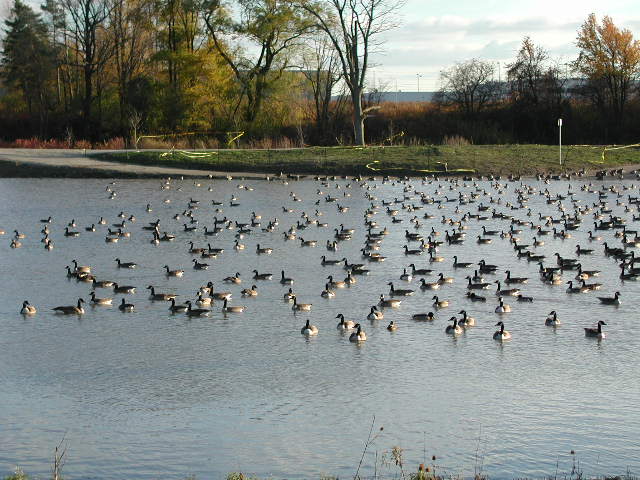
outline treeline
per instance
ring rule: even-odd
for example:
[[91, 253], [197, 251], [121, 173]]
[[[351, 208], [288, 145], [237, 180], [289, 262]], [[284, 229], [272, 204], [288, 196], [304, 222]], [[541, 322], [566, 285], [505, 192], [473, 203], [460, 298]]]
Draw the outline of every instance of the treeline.
[[21, 0], [14, 0], [4, 31], [0, 69], [0, 136], [7, 141], [24, 138], [54, 139], [52, 145], [86, 144], [120, 146], [162, 146], [169, 144], [202, 148], [233, 146], [277, 147], [363, 143], [365, 128], [367, 143], [556, 143], [557, 135], [556, 119], [562, 117], [567, 139], [573, 143], [620, 143], [640, 140], [638, 85], [640, 46], [629, 31], [618, 29], [607, 16], [599, 24], [592, 14], [581, 27], [576, 38], [580, 56], [569, 65], [555, 65], [547, 53], [526, 37], [503, 82], [496, 81], [493, 63], [474, 59], [454, 65], [441, 74], [441, 90], [434, 102], [410, 104], [379, 103], [377, 92], [365, 93], [369, 44], [376, 45], [374, 36], [394, 26], [392, 15], [404, 0], [47, 0], [37, 12]]

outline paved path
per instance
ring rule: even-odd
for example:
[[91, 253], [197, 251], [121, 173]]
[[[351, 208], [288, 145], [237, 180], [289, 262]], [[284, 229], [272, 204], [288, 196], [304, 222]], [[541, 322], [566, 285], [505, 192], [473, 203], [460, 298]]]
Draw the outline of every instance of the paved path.
[[[87, 156], [83, 150], [44, 149], [0, 149], [0, 167], [7, 167], [24, 166], [29, 168], [31, 174], [25, 176], [38, 176], [37, 168], [43, 168], [43, 176], [48, 176], [60, 169], [60, 176], [69, 176], [64, 173], [70, 169], [76, 170], [77, 176], [91, 177], [92, 175], [120, 177], [206, 177], [210, 175], [214, 177], [222, 177], [265, 178], [266, 174], [234, 172], [226, 172], [202, 170], [128, 164], [98, 160]], [[103, 153], [108, 151], [96, 150], [87, 150], [86, 154]], [[111, 149], [110, 153], [115, 153]]]

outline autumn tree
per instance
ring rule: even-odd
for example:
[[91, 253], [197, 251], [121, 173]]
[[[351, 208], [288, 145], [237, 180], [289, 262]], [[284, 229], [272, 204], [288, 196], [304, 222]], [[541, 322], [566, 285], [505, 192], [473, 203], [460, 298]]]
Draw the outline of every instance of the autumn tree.
[[[291, 0], [237, 0], [237, 11], [233, 11], [232, 6], [222, 0], [205, 0], [203, 6], [205, 23], [214, 46], [232, 70], [242, 89], [241, 94], [246, 100], [243, 117], [248, 124], [252, 124], [256, 119], [271, 86], [281, 78], [284, 71], [290, 68], [294, 50], [301, 45], [303, 36], [311, 26], [306, 14], [296, 9]], [[239, 43], [244, 42], [248, 47], [244, 50]], [[235, 45], [227, 40], [236, 39]]]
[[298, 0], [299, 8], [309, 13], [315, 19], [317, 28], [321, 30], [328, 36], [338, 55], [343, 79], [349, 91], [353, 110], [353, 121], [355, 144], [365, 145], [364, 121], [369, 113], [363, 106], [363, 95], [372, 54], [382, 46], [382, 35], [397, 26], [396, 18], [399, 10], [405, 4], [405, 0]]
[[634, 39], [631, 30], [618, 28], [610, 17], [605, 16], [599, 24], [595, 15], [591, 13], [578, 31], [576, 44], [580, 50], [578, 58], [574, 63], [574, 69], [586, 78], [586, 91], [591, 97], [594, 103], [611, 117], [615, 123], [621, 124], [630, 95], [640, 72], [640, 42]]
[[534, 45], [533, 41], [528, 36], [523, 39], [521, 47], [514, 62], [507, 65], [507, 79], [511, 93], [515, 100], [521, 103], [537, 105], [540, 98], [541, 81], [544, 75], [545, 63], [548, 59], [548, 53], [542, 47]]
[[497, 98], [501, 87], [494, 79], [495, 68], [492, 62], [483, 61], [476, 58], [456, 64], [440, 73], [440, 88], [437, 97], [441, 102], [453, 105], [467, 116], [472, 116], [482, 110]]

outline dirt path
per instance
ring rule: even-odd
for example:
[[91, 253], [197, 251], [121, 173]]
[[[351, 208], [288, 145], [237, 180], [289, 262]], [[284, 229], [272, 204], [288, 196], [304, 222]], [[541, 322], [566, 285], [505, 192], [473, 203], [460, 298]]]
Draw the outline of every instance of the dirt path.
[[97, 160], [86, 155], [106, 152], [99, 150], [84, 151], [80, 150], [32, 149], [0, 149], [0, 176], [7, 177], [17, 176], [22, 177], [50, 176], [71, 177], [180, 177], [205, 177], [224, 178], [228, 176], [248, 178], [266, 178], [265, 174], [234, 172], [226, 172], [139, 165]]

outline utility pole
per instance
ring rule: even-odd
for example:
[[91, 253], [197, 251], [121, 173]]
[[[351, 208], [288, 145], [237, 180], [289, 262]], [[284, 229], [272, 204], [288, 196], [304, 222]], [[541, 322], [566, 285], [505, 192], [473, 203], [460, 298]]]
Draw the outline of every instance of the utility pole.
[[423, 75], [418, 73], [417, 75], [416, 73], [417, 79], [417, 88], [418, 94], [420, 91], [420, 79]]

